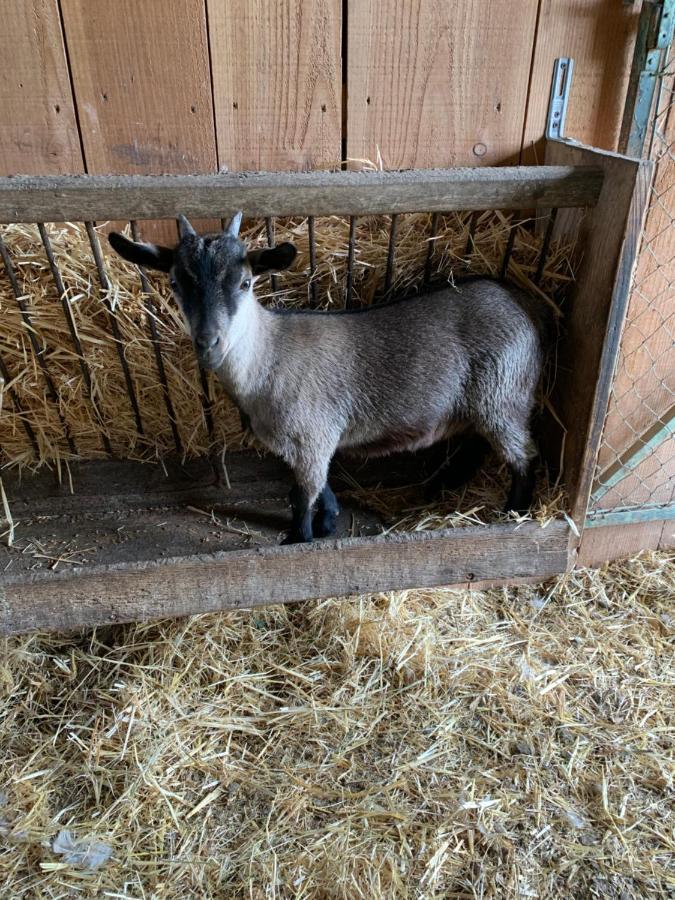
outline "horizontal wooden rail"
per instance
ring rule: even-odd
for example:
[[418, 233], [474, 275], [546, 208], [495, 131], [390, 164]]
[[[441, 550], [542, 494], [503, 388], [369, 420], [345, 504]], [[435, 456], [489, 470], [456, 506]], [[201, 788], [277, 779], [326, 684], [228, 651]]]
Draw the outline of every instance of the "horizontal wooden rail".
[[100, 221], [108, 219], [150, 219], [173, 218], [180, 213], [197, 217], [226, 217], [241, 208], [249, 216], [326, 215], [349, 215], [466, 210], [553, 208], [595, 206], [604, 178], [601, 168], [581, 166], [536, 166], [467, 168], [379, 172], [254, 173], [177, 176], [14, 176], [0, 178], [0, 222]]
[[84, 566], [72, 572], [42, 572], [0, 577], [0, 634], [13, 634], [33, 630], [59, 630], [111, 623], [254, 607], [260, 605], [383, 590], [459, 584], [475, 581], [529, 577], [545, 578], [564, 572], [568, 564], [569, 525], [555, 520], [543, 528], [537, 523], [481, 526], [433, 532], [318, 541], [311, 545], [251, 547], [245, 550], [106, 565]]

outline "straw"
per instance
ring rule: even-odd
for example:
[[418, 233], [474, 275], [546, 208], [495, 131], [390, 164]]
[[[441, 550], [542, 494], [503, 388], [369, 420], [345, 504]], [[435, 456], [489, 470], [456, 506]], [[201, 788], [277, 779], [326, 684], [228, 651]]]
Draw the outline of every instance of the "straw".
[[[630, 900], [671, 896], [675, 884], [673, 828], [675, 566], [667, 554], [647, 554], [597, 572], [580, 570], [543, 585], [485, 591], [429, 590], [378, 594], [149, 624], [110, 627], [75, 635], [36, 635], [4, 641], [0, 665], [2, 781], [0, 785], [0, 873], [6, 897], [224, 898], [529, 898], [603, 897]], [[92, 870], [59, 852], [64, 830], [73, 846], [112, 848], [112, 855]]]

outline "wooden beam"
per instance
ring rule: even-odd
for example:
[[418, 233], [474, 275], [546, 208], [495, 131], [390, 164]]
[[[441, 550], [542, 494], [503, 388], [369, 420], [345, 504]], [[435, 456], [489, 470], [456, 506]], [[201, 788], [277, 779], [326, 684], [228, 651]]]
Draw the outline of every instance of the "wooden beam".
[[180, 213], [190, 216], [227, 216], [242, 208], [250, 216], [299, 215], [352, 215], [403, 212], [593, 206], [597, 201], [603, 181], [600, 167], [549, 166], [539, 167], [467, 168], [394, 172], [330, 172], [241, 174], [237, 175], [26, 177], [0, 178], [0, 222], [73, 221], [109, 219], [173, 218]]
[[546, 161], [553, 165], [599, 165], [605, 172], [603, 187], [596, 207], [580, 219], [575, 215], [558, 217], [559, 232], [567, 231], [574, 237], [583, 254], [570, 304], [566, 311], [565, 330], [558, 352], [558, 374], [552, 403], [560, 419], [567, 428], [564, 459], [565, 480], [570, 497], [572, 515], [579, 528], [583, 528], [611, 386], [647, 204], [653, 166], [650, 162], [637, 160], [573, 143], [553, 141], [547, 144]]
[[246, 608], [273, 603], [384, 590], [445, 585], [497, 579], [505, 576], [546, 578], [566, 570], [569, 526], [556, 520], [543, 529], [538, 523], [484, 526], [434, 532], [318, 541], [311, 545], [269, 546], [226, 552], [89, 567], [71, 572], [42, 572], [0, 578], [0, 634], [13, 634], [34, 630], [60, 630], [118, 622]]

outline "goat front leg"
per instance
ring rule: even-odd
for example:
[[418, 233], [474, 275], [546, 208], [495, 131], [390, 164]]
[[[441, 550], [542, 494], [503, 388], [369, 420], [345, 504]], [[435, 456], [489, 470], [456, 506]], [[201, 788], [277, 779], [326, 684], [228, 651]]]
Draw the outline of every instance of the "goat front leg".
[[337, 502], [327, 483], [327, 473], [331, 455], [327, 454], [325, 459], [317, 458], [319, 454], [313, 455], [305, 452], [296, 458], [292, 467], [296, 482], [290, 494], [290, 501], [292, 509], [292, 523], [290, 532], [284, 543], [312, 542], [313, 530], [312, 516], [314, 505], [319, 499], [319, 509], [316, 522], [318, 536], [325, 536], [326, 532], [325, 526], [334, 527], [334, 519], [338, 511]]

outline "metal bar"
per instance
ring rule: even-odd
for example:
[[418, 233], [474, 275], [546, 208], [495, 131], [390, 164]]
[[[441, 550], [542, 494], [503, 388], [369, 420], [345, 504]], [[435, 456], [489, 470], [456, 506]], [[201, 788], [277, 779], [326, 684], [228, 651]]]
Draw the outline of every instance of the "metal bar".
[[504, 255], [500, 272], [500, 278], [505, 279], [508, 273], [508, 267], [513, 250], [515, 240], [517, 225], [520, 218], [520, 213], [514, 213], [511, 217], [511, 223], [509, 228], [509, 232]]
[[68, 301], [65, 286], [44, 223], [38, 223], [38, 228], [47, 257], [53, 279], [55, 284], [77, 357], [89, 401], [92, 405], [99, 428], [102, 442], [105, 452], [112, 457], [113, 453], [111, 445], [105, 429], [105, 423], [94, 396], [91, 373], [87, 364], [70, 305]]
[[654, 100], [657, 84], [661, 83], [663, 66], [666, 61], [667, 51], [673, 39], [673, 31], [675, 23], [675, 0], [662, 0], [660, 4], [645, 3], [642, 7], [620, 137], [620, 145], [625, 154], [639, 158], [643, 156], [650, 122], [653, 118]]
[[[265, 217], [265, 224], [268, 247], [274, 248], [275, 246], [274, 223], [271, 217]], [[270, 273], [270, 281], [272, 292], [276, 293], [278, 289], [278, 280], [276, 274]]]
[[110, 283], [105, 268], [99, 242], [92, 221], [86, 221], [85, 225], [103, 293], [102, 299], [107, 311], [113, 337], [116, 344], [118, 355], [123, 372], [128, 395], [136, 422], [136, 427], [139, 435], [143, 436], [144, 432], [139, 408], [131, 375], [124, 352], [122, 338], [118, 323], [115, 317], [108, 293], [110, 289]]
[[356, 229], [357, 216], [351, 216], [350, 219], [347, 268], [347, 281], [345, 307], [348, 309], [352, 307], [353, 299], [353, 268], [355, 251]]
[[574, 69], [574, 59], [562, 57], [555, 59], [548, 107], [545, 134], [547, 140], [564, 140], [564, 133], [573, 73]]
[[666, 418], [660, 420], [644, 435], [644, 439], [640, 438], [618, 462], [618, 468], [601, 484], [595, 490], [591, 495], [591, 503], [595, 504], [615, 486], [639, 466], [641, 462], [645, 459], [662, 443], [675, 435], [675, 407], [669, 411]]
[[675, 520], [675, 503], [664, 506], [656, 507], [640, 507], [633, 509], [590, 512], [585, 522], [585, 528], [590, 528], [602, 526], [632, 524], [652, 521]]
[[542, 245], [539, 256], [536, 271], [533, 280], [534, 285], [539, 285], [544, 272], [558, 210], [555, 208], [550, 211]]
[[[144, 296], [144, 303], [148, 320], [148, 326], [155, 356], [156, 364], [163, 391], [165, 405], [172, 431], [176, 452], [182, 456], [183, 448], [176, 422], [176, 416], [170, 394], [156, 323], [157, 314], [151, 291], [151, 287], [144, 267], [138, 266], [139, 275]], [[135, 220], [130, 220], [131, 230], [133, 241], [141, 241], [139, 230]]]
[[473, 252], [475, 235], [479, 214], [479, 213], [475, 211], [471, 213], [469, 224], [469, 229], [464, 254], [464, 265], [467, 270], [470, 268], [471, 253]]
[[430, 283], [432, 275], [432, 267], [435, 244], [435, 240], [437, 235], [440, 218], [440, 213], [436, 212], [432, 215], [431, 230], [427, 243], [427, 255], [424, 268], [423, 283], [425, 286]]
[[0, 235], [0, 255], [21, 315], [24, 327], [27, 332], [33, 352], [40, 367], [50, 401], [53, 403], [60, 423], [64, 430], [64, 434], [70, 452], [75, 456], [78, 452], [69, 426], [60, 409], [59, 398], [45, 358], [46, 346], [40, 346], [30, 313], [23, 299], [11, 258], [4, 241]]
[[27, 418], [22, 406], [14, 389], [10, 386], [13, 380], [9, 372], [2, 356], [0, 354], [0, 375], [4, 382], [3, 388], [8, 394], [14, 408], [15, 413], [21, 421], [29, 441], [34, 452], [35, 459], [39, 462], [40, 456], [39, 446], [34, 432]]
[[308, 223], [309, 254], [310, 264], [310, 281], [311, 301], [313, 306], [316, 307], [318, 302], [318, 288], [315, 277], [317, 267], [316, 252], [315, 216], [308, 216]]
[[395, 249], [398, 227], [398, 214], [393, 214], [391, 217], [390, 234], [389, 238], [388, 253], [384, 286], [384, 295], [388, 294], [391, 289], [393, 278], [395, 255]]
[[284, 216], [362, 215], [422, 212], [584, 207], [597, 205], [604, 174], [599, 167], [566, 165], [462, 168], [395, 172], [350, 172], [238, 173], [234, 175], [20, 176], [0, 177], [0, 222], [73, 221], [171, 219], [181, 214], [198, 218], [229, 216], [243, 208], [249, 217]]

